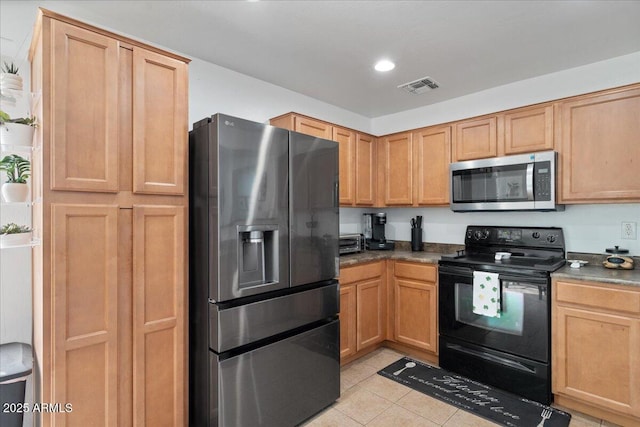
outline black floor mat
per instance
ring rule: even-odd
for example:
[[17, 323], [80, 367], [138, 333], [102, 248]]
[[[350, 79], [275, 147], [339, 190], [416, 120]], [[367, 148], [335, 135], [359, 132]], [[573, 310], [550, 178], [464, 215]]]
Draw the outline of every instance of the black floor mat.
[[422, 393], [499, 424], [510, 427], [568, 427], [572, 415], [559, 410], [480, 383], [437, 367], [433, 366], [405, 357], [381, 370], [379, 374]]

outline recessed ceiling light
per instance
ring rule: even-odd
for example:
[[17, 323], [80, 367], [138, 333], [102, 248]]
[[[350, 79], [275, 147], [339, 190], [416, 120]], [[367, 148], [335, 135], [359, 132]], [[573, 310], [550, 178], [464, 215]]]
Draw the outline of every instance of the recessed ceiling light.
[[395, 64], [392, 62], [388, 60], [381, 60], [376, 63], [374, 67], [376, 71], [384, 72], [389, 71], [395, 68]]

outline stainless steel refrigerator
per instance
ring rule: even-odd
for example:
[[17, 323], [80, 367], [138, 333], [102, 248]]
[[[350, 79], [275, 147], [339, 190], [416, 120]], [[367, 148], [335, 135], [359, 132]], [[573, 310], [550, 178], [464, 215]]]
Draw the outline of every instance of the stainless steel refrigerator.
[[195, 122], [189, 136], [190, 168], [189, 422], [190, 426], [294, 426], [331, 404], [339, 397], [339, 290], [336, 278], [338, 267], [338, 143], [220, 114]]

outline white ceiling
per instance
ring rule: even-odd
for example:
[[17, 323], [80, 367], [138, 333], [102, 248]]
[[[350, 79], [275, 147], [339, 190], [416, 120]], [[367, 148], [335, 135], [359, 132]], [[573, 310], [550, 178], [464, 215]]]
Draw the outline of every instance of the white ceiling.
[[[376, 117], [419, 107], [520, 80], [640, 51], [640, 1], [293, 1], [1, 1], [0, 6], [1, 18], [2, 56], [26, 56], [37, 5], [169, 48], [187, 56], [201, 59], [309, 96], [367, 117]], [[440, 83], [441, 88], [421, 95], [407, 94], [396, 86], [428, 75]], [[396, 69], [383, 75], [373, 70], [374, 61], [385, 57], [397, 63]]]

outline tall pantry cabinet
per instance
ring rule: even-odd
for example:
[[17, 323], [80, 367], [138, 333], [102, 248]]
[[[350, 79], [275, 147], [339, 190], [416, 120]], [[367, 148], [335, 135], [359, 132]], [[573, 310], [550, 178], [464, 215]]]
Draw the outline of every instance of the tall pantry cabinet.
[[34, 233], [44, 243], [34, 249], [34, 333], [36, 402], [71, 404], [71, 412], [42, 413], [42, 426], [181, 426], [186, 424], [187, 347], [187, 218], [188, 60], [43, 9], [36, 23], [30, 54], [32, 66], [32, 91], [40, 94], [35, 111], [39, 123], [33, 169], [35, 201], [33, 208]]

